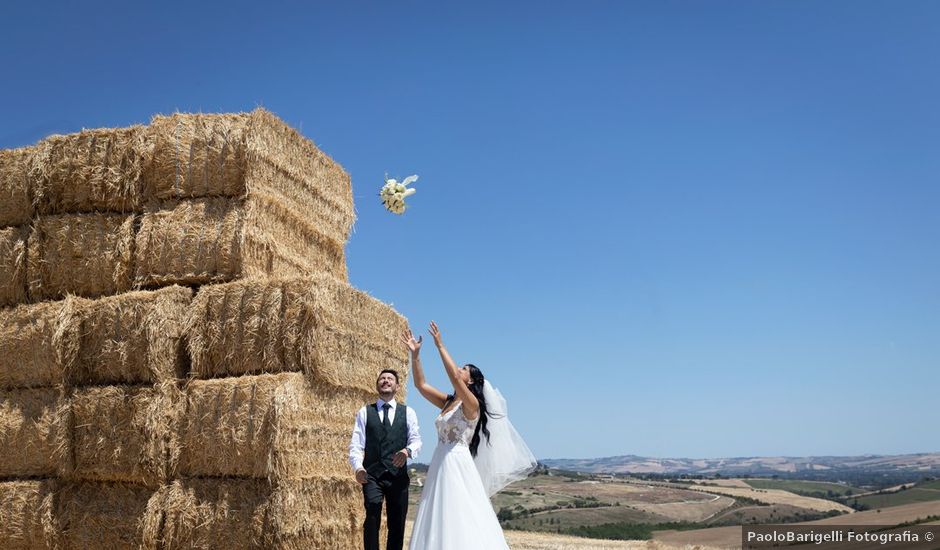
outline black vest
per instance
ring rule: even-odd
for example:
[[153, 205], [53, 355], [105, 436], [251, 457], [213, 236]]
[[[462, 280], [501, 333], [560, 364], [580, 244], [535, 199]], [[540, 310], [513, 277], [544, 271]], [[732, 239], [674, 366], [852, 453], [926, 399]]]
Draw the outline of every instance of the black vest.
[[366, 439], [363, 466], [370, 475], [377, 478], [387, 471], [394, 476], [403, 475], [407, 476], [407, 469], [395, 467], [392, 462], [393, 455], [406, 447], [408, 438], [407, 423], [407, 407], [401, 403], [397, 404], [394, 420], [390, 428], [386, 429], [382, 422], [383, 411], [379, 411], [375, 402], [367, 406]]

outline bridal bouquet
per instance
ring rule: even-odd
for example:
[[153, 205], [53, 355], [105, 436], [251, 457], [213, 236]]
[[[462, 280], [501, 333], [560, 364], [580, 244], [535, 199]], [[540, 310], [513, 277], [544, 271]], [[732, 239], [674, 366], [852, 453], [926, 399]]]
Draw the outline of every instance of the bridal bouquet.
[[403, 214], [406, 208], [405, 198], [415, 193], [416, 189], [406, 187], [418, 180], [418, 176], [414, 175], [407, 177], [401, 183], [394, 179], [389, 179], [386, 174], [385, 183], [380, 192], [380, 196], [386, 209], [396, 214]]

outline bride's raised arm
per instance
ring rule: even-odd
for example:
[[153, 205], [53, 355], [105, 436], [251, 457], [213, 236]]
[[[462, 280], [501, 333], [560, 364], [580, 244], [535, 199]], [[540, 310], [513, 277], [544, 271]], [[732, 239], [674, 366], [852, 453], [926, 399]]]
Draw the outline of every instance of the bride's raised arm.
[[447, 395], [436, 388], [427, 383], [421, 363], [419, 354], [422, 342], [422, 338], [415, 339], [410, 328], [401, 334], [401, 340], [406, 347], [410, 352], [415, 386], [423, 397], [439, 408], [443, 408]]
[[467, 385], [460, 376], [458, 367], [449, 354], [442, 341], [442, 337], [439, 328], [433, 320], [430, 325], [430, 332], [438, 349], [447, 374], [454, 388], [457, 398], [461, 400], [463, 404], [465, 416], [470, 419], [475, 418], [479, 411], [479, 402]]

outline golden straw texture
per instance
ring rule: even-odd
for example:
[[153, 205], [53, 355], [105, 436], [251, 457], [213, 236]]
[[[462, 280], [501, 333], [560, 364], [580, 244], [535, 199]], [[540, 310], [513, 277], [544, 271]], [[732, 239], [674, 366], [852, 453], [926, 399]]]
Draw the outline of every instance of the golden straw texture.
[[214, 198], [160, 204], [150, 209], [142, 218], [140, 229], [136, 237], [136, 248], [137, 256], [135, 282], [138, 286], [177, 284], [200, 284], [232, 280], [241, 273], [240, 237], [242, 222], [242, 212], [237, 201], [223, 198]]
[[149, 206], [136, 237], [136, 264], [135, 285], [144, 287], [171, 284], [202, 284], [224, 282], [242, 278], [323, 273], [345, 280], [347, 276], [343, 244], [319, 238], [318, 234], [304, 233], [303, 228], [283, 225], [278, 210], [265, 207], [261, 202], [218, 197], [156, 203]]
[[361, 548], [362, 495], [358, 484], [348, 478], [322, 478], [282, 483], [272, 486], [262, 480], [205, 478], [176, 480], [162, 491], [162, 507], [164, 514], [163, 543], [167, 549], [198, 549], [233, 548], [301, 550], [314, 548], [319, 549], [352, 550]]
[[50, 386], [62, 383], [63, 378], [61, 365], [58, 358], [58, 345], [55, 341], [55, 337], [63, 301], [34, 304], [25, 304], [0, 311], [0, 389], [7, 389], [25, 387]]
[[156, 383], [184, 376], [186, 361], [183, 340], [183, 324], [193, 291], [186, 287], [172, 286], [155, 291], [136, 291], [93, 300], [71, 296], [65, 300], [58, 337], [67, 382], [71, 385]]
[[276, 374], [192, 381], [186, 388], [186, 406], [181, 419], [179, 470], [180, 476], [228, 476], [266, 478], [271, 480], [296, 479], [327, 475], [348, 476], [349, 470], [345, 457], [353, 418], [360, 407], [373, 398], [372, 394], [358, 390], [311, 384], [299, 373]]
[[27, 175], [29, 159], [34, 148], [20, 148], [18, 149], [0, 150], [0, 227], [28, 224], [33, 214], [31, 189]]
[[149, 128], [149, 138], [152, 161], [144, 173], [147, 199], [175, 199], [214, 196], [251, 197], [260, 193], [281, 204], [295, 216], [291, 225], [305, 225], [315, 221], [327, 238], [344, 243], [354, 218], [350, 179], [342, 167], [316, 147], [313, 143], [266, 110], [258, 109], [250, 113], [228, 114], [178, 114], [154, 117]]
[[55, 514], [55, 518], [60, 530], [63, 547], [69, 549], [157, 549], [157, 541], [154, 536], [158, 528], [161, 513], [156, 501], [156, 493], [144, 487], [131, 484], [92, 482], [61, 483]]
[[37, 388], [0, 391], [0, 478], [17, 476], [24, 477], [57, 475], [68, 458], [69, 444], [65, 414], [67, 402], [60, 388]]
[[32, 550], [57, 548], [58, 536], [58, 529], [54, 519], [54, 498], [55, 484], [54, 480], [40, 480], [0, 481], [0, 548], [7, 550]]
[[178, 456], [179, 449], [177, 440], [180, 396], [173, 382], [152, 386], [111, 386], [76, 389], [71, 397], [72, 446], [75, 469], [69, 474], [73, 479], [131, 482], [154, 488], [165, 482]]
[[39, 215], [98, 211], [128, 213], [140, 210], [142, 196], [141, 189], [141, 173], [146, 160], [145, 126], [84, 130], [76, 134], [50, 136], [37, 144], [29, 166], [30, 177], [35, 187], [34, 204]]
[[[194, 376], [204, 378], [245, 374], [304, 371], [315, 381], [374, 393], [377, 374], [384, 368], [396, 369], [403, 377], [407, 374], [408, 354], [397, 338], [407, 326], [407, 320], [387, 305], [345, 283], [326, 276], [315, 276], [306, 278], [283, 278], [264, 280], [242, 280], [226, 284], [203, 286], [196, 295], [190, 310], [186, 329]], [[408, 383], [402, 378], [401, 399]]]
[[27, 250], [29, 231], [29, 226], [20, 226], [0, 229], [0, 307], [13, 305], [27, 301]]
[[62, 298], [68, 293], [89, 297], [116, 294], [130, 289], [133, 245], [133, 216], [114, 214], [68, 214], [64, 215], [39, 217], [34, 224], [28, 243], [28, 277], [30, 300], [37, 301]]

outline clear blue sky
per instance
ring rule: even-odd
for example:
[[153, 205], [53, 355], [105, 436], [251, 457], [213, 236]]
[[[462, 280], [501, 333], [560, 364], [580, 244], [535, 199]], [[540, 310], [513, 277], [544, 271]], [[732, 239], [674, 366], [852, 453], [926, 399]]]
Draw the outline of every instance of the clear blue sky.
[[[807, 455], [940, 451], [940, 214], [940, 2], [834, 1], [656, 2], [383, 2], [311, 3], [211, 2], [9, 4], [0, 22], [0, 148], [30, 144], [50, 133], [147, 122], [154, 112], [241, 111], [263, 105], [297, 127], [343, 165], [352, 176], [358, 219], [347, 249], [351, 283], [392, 304], [423, 332], [431, 319], [438, 321], [457, 360], [475, 362], [508, 395], [514, 420], [539, 457]], [[384, 173], [421, 176], [409, 211], [401, 218], [383, 211], [377, 196]], [[412, 390], [428, 447], [424, 459], [432, 452], [434, 411]], [[429, 340], [424, 357], [433, 382], [446, 383]]]

